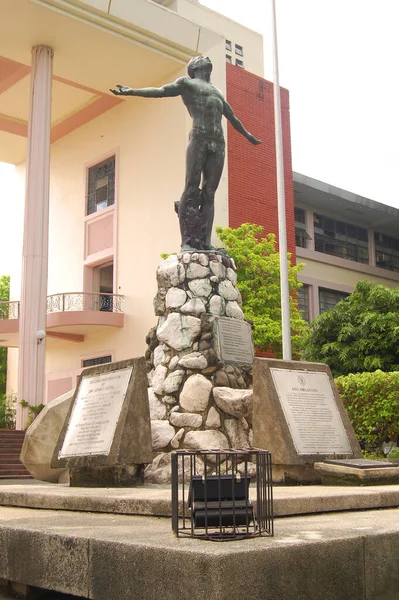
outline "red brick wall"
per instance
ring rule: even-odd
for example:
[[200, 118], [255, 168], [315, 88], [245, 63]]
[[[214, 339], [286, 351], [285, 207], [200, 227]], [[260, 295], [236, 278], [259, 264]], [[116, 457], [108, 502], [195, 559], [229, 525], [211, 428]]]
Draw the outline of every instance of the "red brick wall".
[[[247, 130], [262, 141], [261, 145], [253, 146], [228, 123], [228, 174], [229, 196], [229, 226], [235, 228], [246, 221], [264, 226], [264, 233], [274, 232], [278, 241], [278, 221], [275, 145], [273, 91], [273, 84], [234, 65], [226, 64], [227, 74], [227, 100]], [[288, 251], [292, 253], [292, 264], [295, 264], [295, 235], [293, 189], [290, 134], [289, 95], [287, 89], [281, 89], [281, 107], [282, 115], [285, 188]]]

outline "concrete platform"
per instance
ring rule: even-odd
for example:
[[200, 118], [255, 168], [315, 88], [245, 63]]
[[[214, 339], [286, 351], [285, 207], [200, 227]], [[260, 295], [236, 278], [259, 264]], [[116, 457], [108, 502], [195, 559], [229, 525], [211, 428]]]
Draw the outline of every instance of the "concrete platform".
[[399, 597], [399, 509], [328, 514], [278, 519], [274, 538], [263, 538], [223, 543], [177, 538], [172, 534], [170, 518], [85, 513], [2, 507], [0, 511], [0, 577], [6, 579], [98, 600], [202, 600], [326, 600], [385, 600]]
[[[138, 488], [71, 488], [66, 485], [49, 484], [37, 482], [26, 484], [10, 481], [6, 484], [0, 484], [0, 505], [28, 508], [38, 508], [50, 510], [66, 510], [86, 512], [98, 512], [133, 515], [171, 516], [171, 497], [170, 486], [149, 486]], [[274, 515], [278, 517], [341, 511], [399, 507], [399, 485], [384, 486], [354, 487], [297, 486], [291, 487], [274, 486]]]

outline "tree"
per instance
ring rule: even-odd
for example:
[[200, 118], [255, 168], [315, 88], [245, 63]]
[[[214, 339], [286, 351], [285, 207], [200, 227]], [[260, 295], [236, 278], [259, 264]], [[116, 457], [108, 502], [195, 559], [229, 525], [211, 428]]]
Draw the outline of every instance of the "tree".
[[[236, 263], [238, 279], [237, 285], [241, 293], [245, 318], [252, 321], [254, 325], [254, 344], [262, 351], [272, 351], [280, 358], [282, 354], [282, 335], [281, 312], [279, 255], [275, 249], [275, 234], [269, 234], [265, 237], [261, 237], [264, 227], [246, 223], [235, 229], [216, 227], [218, 235], [230, 255]], [[290, 296], [290, 317], [293, 354], [297, 353], [299, 349], [299, 343], [307, 326], [298, 309], [297, 302], [297, 291], [301, 285], [296, 275], [303, 265], [289, 266], [288, 273]]]
[[[5, 394], [6, 390], [7, 362], [7, 348], [0, 348], [0, 395]], [[0, 276], [0, 301], [9, 301], [10, 276]]]
[[332, 309], [324, 313], [314, 320], [303, 348], [303, 357], [308, 360], [328, 363], [335, 376], [364, 372], [372, 372], [378, 369], [385, 371], [399, 371], [399, 288], [389, 288], [383, 285], [367, 281], [360, 281], [352, 294], [340, 302]]

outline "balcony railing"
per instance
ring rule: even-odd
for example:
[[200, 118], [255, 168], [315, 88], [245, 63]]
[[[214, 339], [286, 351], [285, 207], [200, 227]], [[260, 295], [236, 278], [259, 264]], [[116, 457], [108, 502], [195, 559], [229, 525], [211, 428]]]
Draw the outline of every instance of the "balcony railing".
[[[120, 295], [104, 293], [66, 293], [64, 294], [55, 294], [47, 297], [47, 314], [62, 312], [91, 311], [97, 311], [119, 313], [123, 313], [123, 302], [124, 296]], [[18, 319], [20, 310], [20, 302], [14, 301], [8, 302], [0, 301], [0, 320], [9, 319]]]
[[19, 301], [0, 301], [0, 320], [15, 319], [19, 319], [19, 311], [20, 305]]

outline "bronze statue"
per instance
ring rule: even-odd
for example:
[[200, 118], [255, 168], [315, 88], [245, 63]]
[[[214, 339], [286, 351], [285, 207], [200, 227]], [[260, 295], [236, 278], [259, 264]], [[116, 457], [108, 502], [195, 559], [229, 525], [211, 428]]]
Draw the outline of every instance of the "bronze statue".
[[[189, 136], [189, 143], [186, 154], [186, 178], [184, 191], [179, 202], [174, 203], [178, 213], [182, 240], [182, 251], [203, 250], [212, 250], [211, 235], [214, 216], [214, 197], [222, 174], [225, 155], [225, 143], [221, 121], [223, 115], [228, 119], [234, 128], [255, 145], [262, 143], [246, 130], [218, 89], [210, 83], [212, 64], [208, 57], [198, 56], [191, 59], [188, 65], [188, 77], [181, 77], [174, 82], [158, 88], [150, 88], [134, 89], [118, 84], [116, 89], [109, 90], [116, 95], [137, 96], [152, 98], [159, 98], [180, 96], [193, 120], [193, 127]], [[202, 179], [202, 189], [199, 188]]]

